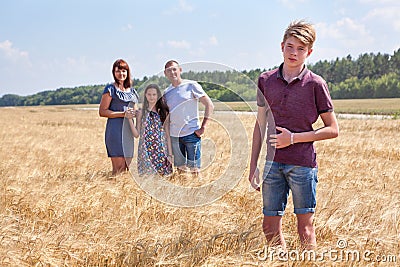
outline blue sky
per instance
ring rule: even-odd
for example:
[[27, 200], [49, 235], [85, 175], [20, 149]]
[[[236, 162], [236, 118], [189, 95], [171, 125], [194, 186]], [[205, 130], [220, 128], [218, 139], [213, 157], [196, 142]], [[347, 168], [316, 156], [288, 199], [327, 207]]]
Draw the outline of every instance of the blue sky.
[[278, 65], [282, 59], [280, 44], [284, 30], [291, 21], [303, 18], [315, 24], [317, 31], [317, 40], [308, 62], [313, 63], [320, 60], [331, 60], [349, 55], [356, 59], [362, 53], [378, 52], [391, 54], [400, 47], [400, 5], [397, 0], [341, 0], [327, 1], [305, 0], [249, 0], [245, 1], [207, 0], [140, 1], [132, 0], [109, 1], [103, 0], [15, 0], [3, 2], [0, 9], [0, 96], [6, 94], [30, 95], [43, 90], [54, 90], [61, 87], [73, 87], [83, 85], [104, 84], [112, 81], [111, 68], [113, 62], [120, 57], [127, 60], [132, 69], [135, 79], [154, 75], [163, 70], [164, 63], [172, 57], [182, 63], [201, 61], [215, 62], [240, 71], [261, 68], [268, 68]]

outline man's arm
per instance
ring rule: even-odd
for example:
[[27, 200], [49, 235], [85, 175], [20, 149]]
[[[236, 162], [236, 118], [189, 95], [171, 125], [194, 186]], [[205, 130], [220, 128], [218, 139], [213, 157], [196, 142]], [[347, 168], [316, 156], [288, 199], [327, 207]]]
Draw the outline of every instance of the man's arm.
[[206, 95], [204, 96], [202, 96], [199, 100], [205, 107], [204, 117], [202, 121], [202, 123], [200, 129], [196, 130], [195, 133], [197, 136], [201, 137], [204, 133], [206, 126], [211, 115], [214, 109], [214, 106], [210, 98]]

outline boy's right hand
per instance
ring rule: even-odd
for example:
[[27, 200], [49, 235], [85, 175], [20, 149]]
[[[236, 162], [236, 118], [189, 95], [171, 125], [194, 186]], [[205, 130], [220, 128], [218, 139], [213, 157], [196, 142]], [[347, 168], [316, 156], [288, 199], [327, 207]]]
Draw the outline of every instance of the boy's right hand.
[[258, 191], [260, 191], [260, 179], [259, 175], [260, 175], [258, 167], [256, 167], [254, 171], [254, 173], [252, 176], [250, 171], [250, 173], [249, 180], [252, 187], [253, 188]]

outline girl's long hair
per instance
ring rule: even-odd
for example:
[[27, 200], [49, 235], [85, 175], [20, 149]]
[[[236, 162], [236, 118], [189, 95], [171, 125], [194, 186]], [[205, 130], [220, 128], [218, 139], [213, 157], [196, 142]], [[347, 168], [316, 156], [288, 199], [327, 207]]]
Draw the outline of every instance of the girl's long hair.
[[156, 110], [160, 117], [161, 123], [162, 121], [163, 125], [169, 113], [169, 109], [165, 101], [164, 97], [163, 97], [159, 88], [158, 85], [154, 84], [150, 84], [145, 88], [144, 95], [144, 99], [142, 109], [142, 122], [145, 118], [145, 114], [149, 107], [149, 105], [148, 101], [146, 97], [146, 94], [149, 89], [156, 89], [157, 93], [157, 97], [158, 99], [155, 105]]

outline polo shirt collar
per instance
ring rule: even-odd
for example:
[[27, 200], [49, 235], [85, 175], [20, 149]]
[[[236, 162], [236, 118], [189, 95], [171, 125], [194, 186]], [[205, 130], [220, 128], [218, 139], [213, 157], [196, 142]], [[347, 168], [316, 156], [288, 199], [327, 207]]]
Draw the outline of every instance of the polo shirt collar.
[[[308, 71], [308, 69], [306, 65], [305, 64], [303, 69], [296, 78], [296, 79], [301, 80], [302, 80], [305, 75]], [[285, 80], [283, 76], [283, 64], [285, 63], [282, 63], [279, 67], [279, 69], [277, 73], [277, 78], [279, 78], [283, 80]]]

